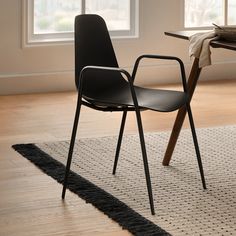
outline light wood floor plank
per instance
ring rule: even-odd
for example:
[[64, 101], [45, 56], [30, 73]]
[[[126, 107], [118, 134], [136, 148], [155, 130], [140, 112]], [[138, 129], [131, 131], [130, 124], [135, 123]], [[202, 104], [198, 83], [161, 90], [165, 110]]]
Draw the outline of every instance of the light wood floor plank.
[[[65, 93], [41, 94], [6, 96], [0, 96], [0, 236], [7, 236], [42, 236], [56, 235], [109, 236], [125, 236], [130, 234], [92, 206], [86, 203], [68, 190], [65, 202], [61, 201], [61, 185], [43, 173], [27, 160], [11, 149], [11, 144], [62, 140], [70, 138], [76, 100], [76, 93], [72, 92]], [[224, 80], [215, 82], [200, 83], [193, 98], [192, 107], [197, 127], [219, 126], [230, 124], [236, 124], [236, 80]], [[117, 135], [120, 123], [121, 113], [103, 113], [83, 108], [78, 134], [78, 137], [87, 137], [111, 135]], [[142, 114], [145, 132], [152, 131], [171, 130], [176, 113], [168, 114], [152, 112], [147, 111]], [[129, 114], [125, 133], [137, 133], [135, 114]], [[185, 122], [184, 127], [188, 127], [188, 122]], [[174, 85], [170, 87], [179, 87]]]

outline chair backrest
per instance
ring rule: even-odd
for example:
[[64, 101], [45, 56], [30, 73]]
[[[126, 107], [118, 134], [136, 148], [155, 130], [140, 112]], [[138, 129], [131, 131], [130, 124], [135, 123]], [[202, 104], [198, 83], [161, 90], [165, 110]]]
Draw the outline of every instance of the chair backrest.
[[[114, 67], [118, 67], [118, 64], [109, 34], [106, 24], [102, 17], [97, 15], [90, 14], [78, 15], [75, 19], [75, 74], [76, 84], [78, 88], [78, 83], [79, 75], [82, 69], [86, 66], [97, 66]], [[88, 73], [83, 81], [83, 94], [88, 93], [91, 97], [94, 92], [98, 92], [99, 88], [101, 90], [110, 86], [116, 86], [116, 84], [124, 82], [124, 80], [120, 74], [121, 73], [116, 73], [110, 78], [109, 73], [105, 73], [105, 76], [99, 78], [98, 73]]]

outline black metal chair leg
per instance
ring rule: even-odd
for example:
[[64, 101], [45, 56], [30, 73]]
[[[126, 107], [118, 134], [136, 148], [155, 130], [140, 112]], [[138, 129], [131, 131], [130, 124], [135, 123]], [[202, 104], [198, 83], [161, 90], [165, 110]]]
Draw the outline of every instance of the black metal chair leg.
[[206, 184], [204, 175], [204, 171], [203, 169], [201, 157], [198, 143], [196, 132], [193, 118], [191, 108], [189, 104], [186, 104], [186, 106], [189, 118], [190, 125], [192, 133], [192, 135], [194, 143], [196, 154], [199, 168], [202, 182], [203, 188], [206, 189]]
[[114, 164], [113, 166], [113, 170], [112, 174], [115, 175], [118, 161], [119, 157], [120, 149], [123, 135], [126, 119], [127, 115], [127, 111], [124, 111], [123, 113], [120, 129], [117, 145], [115, 156]]
[[66, 198], [65, 197], [66, 190], [67, 186], [69, 173], [72, 159], [73, 152], [74, 146], [77, 130], [79, 118], [81, 107], [81, 98], [79, 95], [78, 97], [76, 111], [74, 121], [72, 133], [71, 137], [70, 146], [68, 154], [66, 169], [63, 185], [62, 195], [62, 199]]
[[153, 199], [152, 189], [150, 176], [148, 164], [146, 149], [144, 136], [143, 131], [142, 123], [141, 118], [140, 112], [136, 107], [136, 115], [138, 127], [139, 134], [141, 147], [143, 159], [145, 175], [146, 179], [147, 188], [149, 197], [150, 207], [152, 215], [155, 215], [155, 213]]

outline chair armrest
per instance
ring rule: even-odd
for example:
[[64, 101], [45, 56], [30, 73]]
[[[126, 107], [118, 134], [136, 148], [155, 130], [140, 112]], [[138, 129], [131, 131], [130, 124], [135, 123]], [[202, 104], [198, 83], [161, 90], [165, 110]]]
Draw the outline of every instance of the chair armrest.
[[133, 82], [133, 80], [129, 72], [124, 69], [115, 67], [111, 67], [93, 66], [86, 66], [81, 70], [79, 78], [79, 88], [78, 93], [82, 95], [83, 79], [84, 74], [88, 71], [95, 70], [105, 71], [109, 71], [120, 72], [122, 74], [124, 74], [127, 79], [130, 86], [130, 89], [134, 104], [135, 109], [138, 109], [138, 103], [137, 98], [134, 87]]
[[79, 78], [80, 76], [80, 80], [82, 80], [85, 73], [90, 70], [95, 70], [108, 71], [121, 72], [119, 73], [124, 74], [128, 81], [133, 83], [133, 82], [131, 78], [131, 74], [130, 76], [129, 72], [124, 69], [115, 67], [111, 67], [97, 66], [87, 66], [82, 69]]
[[145, 58], [152, 59], [170, 60], [174, 60], [178, 62], [180, 67], [181, 75], [182, 82], [184, 91], [186, 92], [187, 90], [186, 76], [185, 71], [184, 64], [180, 58], [172, 56], [158, 55], [145, 54], [140, 56], [136, 59], [134, 66], [132, 74], [132, 78], [134, 81], [137, 72], [140, 61]]

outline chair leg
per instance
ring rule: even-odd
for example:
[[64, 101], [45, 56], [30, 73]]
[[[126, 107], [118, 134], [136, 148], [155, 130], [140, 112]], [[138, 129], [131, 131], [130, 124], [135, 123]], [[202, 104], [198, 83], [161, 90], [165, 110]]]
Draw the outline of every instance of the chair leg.
[[67, 186], [70, 169], [72, 158], [75, 141], [77, 130], [79, 119], [81, 107], [81, 98], [79, 95], [78, 97], [76, 110], [73, 127], [70, 144], [67, 161], [66, 170], [63, 185], [62, 195], [62, 199], [66, 198], [65, 197], [66, 190]]
[[138, 108], [136, 108], [136, 115], [138, 128], [140, 140], [141, 147], [143, 159], [145, 175], [146, 179], [147, 188], [149, 197], [150, 207], [152, 215], [155, 215], [155, 213], [153, 199], [152, 189], [150, 176], [148, 164], [146, 149], [144, 136], [140, 112]]
[[117, 145], [115, 156], [114, 164], [113, 166], [113, 170], [112, 174], [115, 175], [118, 161], [119, 157], [120, 149], [123, 135], [126, 119], [127, 115], [127, 111], [124, 111], [123, 113], [120, 129]]
[[202, 182], [203, 188], [206, 189], [206, 184], [204, 175], [204, 171], [203, 169], [201, 157], [199, 147], [196, 133], [195, 128], [194, 122], [191, 109], [190, 104], [186, 104], [186, 106], [189, 118], [190, 125], [192, 133], [192, 135], [194, 143], [196, 154], [199, 168]]

